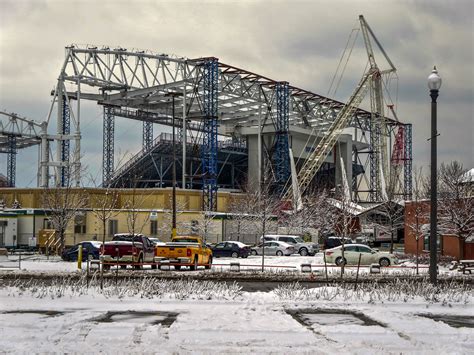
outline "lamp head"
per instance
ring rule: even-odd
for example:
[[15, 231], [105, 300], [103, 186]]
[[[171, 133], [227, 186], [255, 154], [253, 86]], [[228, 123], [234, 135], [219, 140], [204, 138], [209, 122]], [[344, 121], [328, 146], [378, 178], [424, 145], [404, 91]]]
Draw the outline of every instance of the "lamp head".
[[441, 86], [442, 80], [440, 76], [439, 77], [438, 72], [435, 65], [434, 68], [432, 71], [432, 72], [428, 78], [428, 86], [430, 90], [439, 90]]

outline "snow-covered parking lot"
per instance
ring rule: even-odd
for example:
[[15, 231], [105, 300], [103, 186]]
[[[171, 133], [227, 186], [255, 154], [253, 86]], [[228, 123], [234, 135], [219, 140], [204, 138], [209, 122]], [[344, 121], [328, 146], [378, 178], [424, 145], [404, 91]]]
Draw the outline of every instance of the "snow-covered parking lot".
[[[47, 257], [43, 255], [29, 255], [21, 257], [20, 270], [18, 270], [18, 255], [9, 256], [8, 262], [0, 261], [0, 270], [4, 270], [8, 269], [13, 272], [24, 271], [35, 272], [33, 271], [44, 272], [54, 271], [65, 272], [78, 271], [76, 262], [66, 262], [55, 256]], [[321, 274], [325, 273], [323, 254], [319, 253], [314, 256], [301, 256], [296, 254], [289, 256], [265, 256], [264, 264], [266, 272], [301, 272], [301, 264], [311, 264], [313, 272], [317, 274]], [[212, 270], [217, 272], [224, 271], [228, 271], [231, 263], [239, 263], [241, 272], [252, 271], [257, 271], [261, 270], [262, 260], [262, 256], [250, 256], [247, 258], [234, 258], [226, 257], [213, 259]], [[381, 274], [389, 274], [412, 275], [416, 274], [415, 265], [412, 261], [401, 260], [401, 263], [390, 267], [381, 269]], [[451, 271], [446, 267], [440, 265], [439, 270], [440, 274], [451, 275], [459, 275], [458, 271]], [[329, 275], [336, 275], [340, 273], [340, 268], [333, 265], [328, 264], [327, 269]], [[357, 270], [357, 265], [346, 266], [346, 274], [351, 275], [355, 274]], [[361, 276], [369, 274], [369, 265], [361, 265], [359, 272]], [[428, 271], [428, 265], [419, 264], [419, 274], [426, 274]], [[86, 269], [88, 263], [82, 262], [82, 270]], [[144, 269], [151, 269], [148, 265]]]
[[344, 354], [415, 354], [469, 354], [474, 348], [474, 313], [472, 292], [420, 292], [419, 297], [400, 287], [393, 297], [387, 297], [387, 290], [359, 291], [337, 287], [325, 287], [309, 290], [301, 289], [297, 284], [269, 292], [242, 293], [235, 285], [207, 284], [196, 282], [182, 282], [156, 281], [156, 284], [107, 285], [102, 292], [96, 284], [86, 288], [76, 285], [69, 287], [60, 282], [52, 286], [43, 287], [33, 283], [0, 288], [0, 350], [7, 353], [125, 353], [140, 352], [167, 354], [217, 354], [228, 353], [327, 354], [336, 352]]
[[[211, 353], [268, 353], [287, 354], [294, 351], [299, 354], [340, 353], [378, 354], [382, 353], [469, 354], [474, 348], [474, 315], [472, 286], [461, 283], [445, 284], [438, 290], [421, 280], [396, 281], [392, 284], [371, 284], [369, 276], [355, 291], [352, 284], [307, 289], [296, 283], [286, 283], [268, 292], [244, 292], [238, 284], [193, 280], [186, 277], [197, 272], [149, 270], [136, 279], [106, 279], [104, 289], [100, 289], [96, 274], [87, 282], [83, 272], [77, 270], [77, 263], [65, 262], [57, 258], [32, 255], [22, 259], [20, 269], [2, 269], [0, 275], [3, 280], [0, 289], [0, 352], [13, 353], [76, 353], [119, 353], [144, 352], [164, 354]], [[266, 273], [301, 273], [300, 267], [304, 262], [320, 266], [323, 262], [321, 253], [313, 257], [265, 257]], [[230, 263], [240, 262], [242, 272], [260, 270], [262, 257], [253, 256], [246, 259], [215, 258], [212, 270], [201, 270], [199, 274], [228, 272]], [[382, 271], [386, 273], [414, 273], [412, 269], [392, 268]], [[168, 272], [184, 276], [176, 280], [159, 279]], [[328, 272], [337, 275], [341, 269], [337, 267], [329, 267]], [[7, 266], [15, 266], [15, 257], [9, 257]], [[368, 275], [368, 267], [363, 267], [360, 274]], [[347, 273], [355, 273], [355, 268], [348, 268]], [[19, 273], [31, 278], [17, 278]], [[449, 273], [448, 269], [442, 268], [440, 273]], [[47, 283], [40, 273], [49, 277]]]

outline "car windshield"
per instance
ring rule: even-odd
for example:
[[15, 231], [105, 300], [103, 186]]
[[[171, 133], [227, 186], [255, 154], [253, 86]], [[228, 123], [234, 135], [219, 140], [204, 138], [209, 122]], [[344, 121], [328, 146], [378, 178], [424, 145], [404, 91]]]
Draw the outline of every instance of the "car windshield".
[[142, 238], [141, 236], [123, 235], [117, 235], [113, 237], [113, 241], [126, 241], [142, 243]]
[[173, 242], [180, 243], [198, 243], [198, 240], [197, 239], [187, 238], [180, 238], [178, 239], [174, 239]]

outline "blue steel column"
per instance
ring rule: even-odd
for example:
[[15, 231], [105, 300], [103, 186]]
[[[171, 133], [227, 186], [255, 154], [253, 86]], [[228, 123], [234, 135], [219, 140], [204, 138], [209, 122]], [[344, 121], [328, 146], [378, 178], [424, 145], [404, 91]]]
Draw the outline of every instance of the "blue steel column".
[[114, 117], [113, 108], [108, 106], [104, 106], [103, 133], [103, 187], [108, 186], [112, 177], [114, 170]]
[[7, 166], [7, 178], [8, 186], [11, 187], [15, 187], [16, 173], [16, 159], [17, 149], [16, 140], [16, 136], [12, 135], [8, 135], [7, 137], [8, 141], [8, 145]]
[[[65, 187], [69, 185], [70, 173], [69, 163], [70, 149], [70, 139], [63, 139], [61, 143], [61, 162], [67, 165], [61, 167], [61, 186]], [[70, 109], [68, 100], [64, 95], [62, 98], [62, 135], [70, 135]]]
[[274, 156], [274, 160], [276, 180], [276, 188], [278, 192], [282, 191], [290, 175], [289, 144], [288, 137], [289, 129], [289, 90], [287, 82], [279, 82], [276, 87], [277, 112], [276, 123], [276, 139]]
[[153, 122], [143, 121], [143, 150], [147, 150], [151, 149], [153, 142]]
[[412, 124], [405, 124], [404, 135], [404, 166], [404, 194], [405, 200], [412, 200]]
[[204, 113], [204, 125], [202, 153], [203, 192], [203, 205], [205, 211], [215, 211], [217, 208], [217, 177], [218, 173], [217, 168], [217, 136], [218, 96], [218, 60], [215, 58], [205, 62], [203, 72], [204, 78], [204, 97], [203, 101]]

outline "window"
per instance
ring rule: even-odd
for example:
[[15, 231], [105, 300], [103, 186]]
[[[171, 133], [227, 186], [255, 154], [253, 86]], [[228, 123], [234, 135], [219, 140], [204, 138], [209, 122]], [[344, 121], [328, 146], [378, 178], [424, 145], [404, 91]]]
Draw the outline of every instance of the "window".
[[283, 242], [291, 242], [290, 238], [286, 237], [280, 237], [279, 240]]
[[153, 219], [150, 223], [150, 235], [155, 236], [158, 234], [158, 221], [154, 220]]
[[52, 221], [49, 219], [45, 218], [43, 221], [43, 229], [54, 229], [54, 227]]
[[216, 245], [215, 248], [218, 249], [223, 249], [225, 244], [224, 243], [220, 243]]
[[373, 251], [370, 248], [361, 246], [358, 246], [357, 248], [359, 252], [366, 253], [370, 253]]
[[85, 234], [86, 232], [86, 215], [82, 213], [79, 214], [74, 217], [74, 233], [77, 234]]
[[345, 251], [349, 251], [352, 252], [356, 251], [356, 246], [352, 246], [348, 245], [350, 246], [345, 246]]
[[109, 224], [108, 228], [109, 234], [107, 235], [112, 236], [118, 233], [118, 221], [116, 220], [111, 220], [113, 219], [109, 220]]

